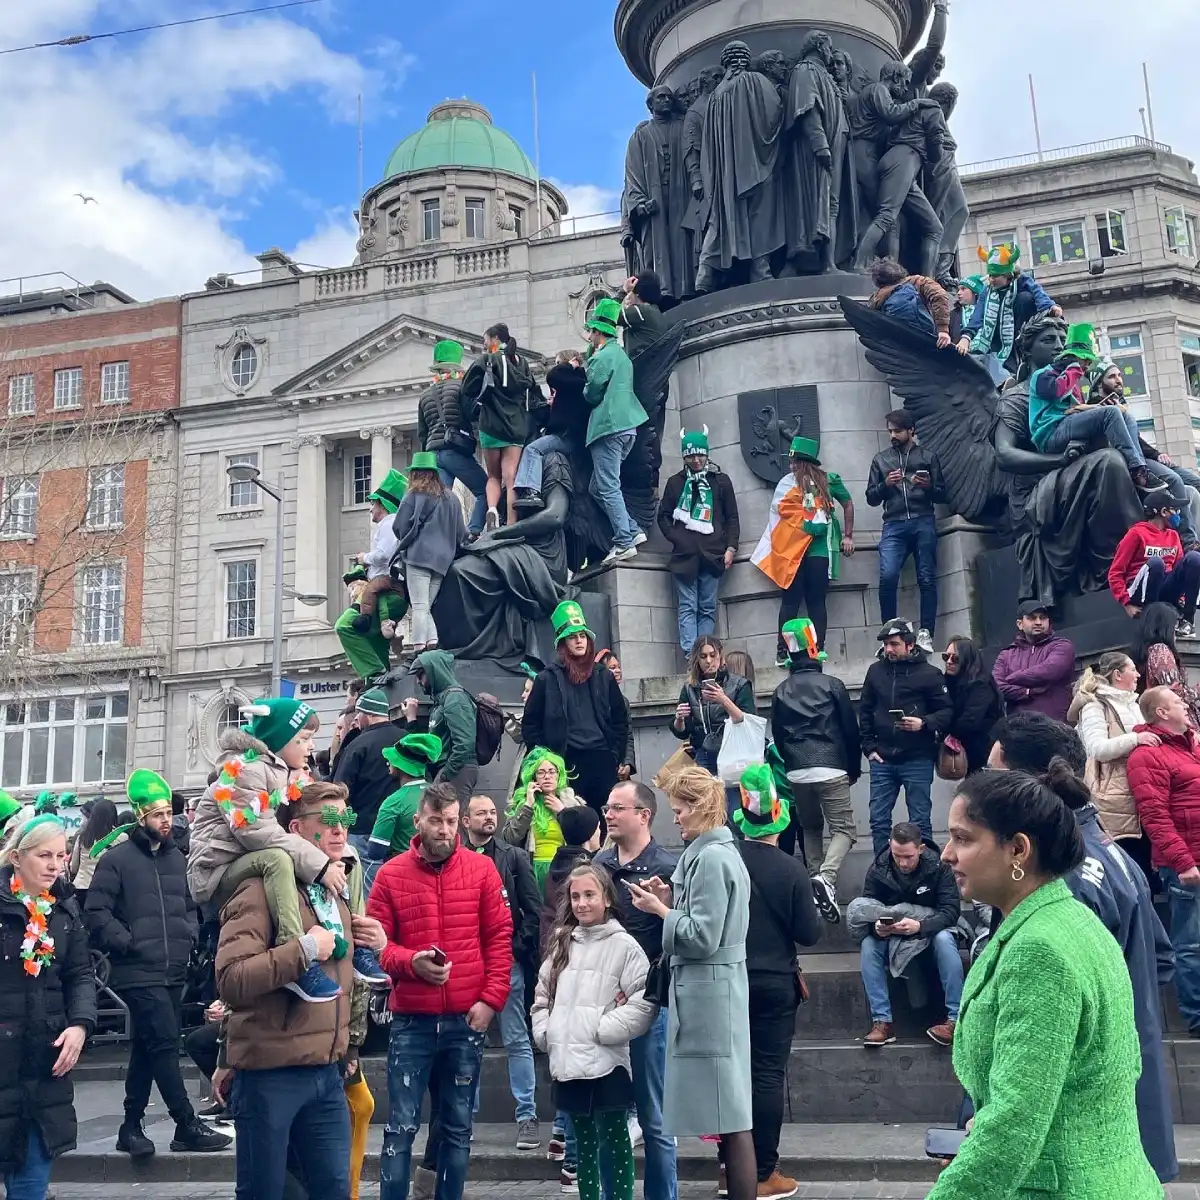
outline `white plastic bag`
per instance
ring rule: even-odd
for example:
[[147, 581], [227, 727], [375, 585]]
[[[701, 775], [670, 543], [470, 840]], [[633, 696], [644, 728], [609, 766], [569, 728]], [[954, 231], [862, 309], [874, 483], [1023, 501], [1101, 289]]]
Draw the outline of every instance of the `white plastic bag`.
[[750, 765], [763, 763], [765, 759], [766, 732], [768, 723], [766, 719], [746, 712], [741, 722], [726, 721], [717, 761], [717, 772], [720, 779], [727, 784], [739, 784], [743, 771]]

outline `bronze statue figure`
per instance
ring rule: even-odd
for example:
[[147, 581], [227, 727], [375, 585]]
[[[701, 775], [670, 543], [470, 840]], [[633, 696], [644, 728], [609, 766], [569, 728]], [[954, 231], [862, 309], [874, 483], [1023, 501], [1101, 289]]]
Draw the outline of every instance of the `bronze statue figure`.
[[690, 93], [695, 95], [682, 123], [682, 146], [690, 193], [689, 203], [682, 223], [690, 242], [689, 257], [693, 284], [698, 266], [703, 233], [702, 206], [704, 191], [701, 173], [701, 160], [705, 117], [712, 93], [725, 75], [720, 67], [710, 66], [702, 69], [700, 75], [690, 84]]
[[969, 208], [956, 163], [957, 144], [947, 127], [958, 100], [958, 90], [951, 83], [941, 82], [929, 89], [929, 97], [939, 104], [946, 127], [940, 133], [942, 155], [939, 161], [929, 166], [924, 179], [924, 191], [943, 226], [943, 231], [935, 274], [939, 280], [948, 283], [957, 279], [958, 246], [969, 215]]

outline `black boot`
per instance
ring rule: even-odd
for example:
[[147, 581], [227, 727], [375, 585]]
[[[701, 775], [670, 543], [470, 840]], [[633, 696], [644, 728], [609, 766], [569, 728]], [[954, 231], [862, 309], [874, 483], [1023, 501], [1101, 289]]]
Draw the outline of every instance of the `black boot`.
[[232, 1138], [216, 1131], [194, 1116], [189, 1123], [176, 1125], [175, 1136], [170, 1145], [170, 1149], [175, 1152], [185, 1151], [202, 1153], [223, 1151], [232, 1144]]
[[141, 1121], [133, 1122], [126, 1121], [119, 1129], [116, 1144], [116, 1150], [129, 1154], [133, 1159], [147, 1158], [154, 1155], [156, 1150], [155, 1144], [147, 1137]]

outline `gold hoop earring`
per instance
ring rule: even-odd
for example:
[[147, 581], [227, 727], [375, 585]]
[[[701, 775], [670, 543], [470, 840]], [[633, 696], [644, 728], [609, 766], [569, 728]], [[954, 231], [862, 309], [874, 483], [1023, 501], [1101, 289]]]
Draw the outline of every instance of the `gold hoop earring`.
[[1019, 882], [1023, 880], [1025, 876], [1025, 872], [1022, 867], [1018, 862], [1014, 862], [1012, 870], [1012, 880], [1015, 882]]

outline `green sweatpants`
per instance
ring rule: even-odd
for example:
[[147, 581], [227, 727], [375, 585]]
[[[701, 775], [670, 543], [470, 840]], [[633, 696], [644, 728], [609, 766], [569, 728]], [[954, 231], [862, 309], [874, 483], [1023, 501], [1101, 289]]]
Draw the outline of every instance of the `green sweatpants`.
[[399, 622], [408, 610], [407, 596], [398, 592], [386, 592], [379, 597], [378, 608], [369, 630], [363, 634], [353, 629], [353, 621], [359, 614], [352, 607], [345, 610], [333, 626], [346, 655], [357, 675], [365, 679], [385, 672], [389, 669], [390, 643], [380, 632], [380, 621], [387, 619]]

